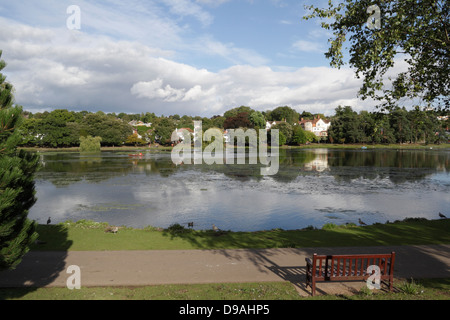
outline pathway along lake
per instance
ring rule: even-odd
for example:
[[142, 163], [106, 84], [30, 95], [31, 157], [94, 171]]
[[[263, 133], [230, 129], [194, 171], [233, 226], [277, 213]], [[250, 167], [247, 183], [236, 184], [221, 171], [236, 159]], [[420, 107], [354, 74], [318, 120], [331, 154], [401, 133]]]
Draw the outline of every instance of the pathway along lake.
[[279, 174], [271, 176], [260, 176], [260, 165], [173, 165], [170, 152], [142, 151], [142, 156], [132, 157], [126, 152], [102, 152], [94, 155], [75, 153], [41, 153], [42, 168], [36, 175], [37, 202], [30, 211], [29, 218], [44, 225], [50, 216], [53, 223], [85, 219], [140, 228], [150, 225], [165, 228], [175, 223], [188, 227], [188, 222], [194, 222], [194, 229], [211, 229], [213, 224], [224, 230], [239, 231], [253, 231], [279, 228], [287, 230], [304, 228], [310, 226], [320, 228], [327, 223], [341, 224], [350, 223], [358, 224], [359, 218], [367, 224], [399, 220], [409, 217], [421, 217], [437, 220], [439, 211], [450, 217], [450, 150], [332, 149], [281, 149]]

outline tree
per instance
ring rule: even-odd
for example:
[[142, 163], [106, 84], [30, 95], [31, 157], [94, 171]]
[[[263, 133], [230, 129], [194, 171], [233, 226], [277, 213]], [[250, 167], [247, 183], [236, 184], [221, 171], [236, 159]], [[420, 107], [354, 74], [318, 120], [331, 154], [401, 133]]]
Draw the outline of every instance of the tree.
[[290, 124], [297, 123], [299, 119], [299, 115], [297, 111], [287, 106], [282, 106], [284, 107], [278, 107], [273, 110], [270, 114], [268, 119], [271, 121], [285, 121]]
[[65, 110], [58, 109], [51, 112], [42, 119], [40, 123], [39, 130], [40, 134], [42, 138], [41, 141], [44, 146], [55, 147], [68, 147], [73, 146], [78, 144], [78, 139], [79, 137], [78, 132], [74, 126], [68, 126], [67, 127], [68, 123], [74, 122], [76, 118], [73, 113], [69, 112]]
[[265, 117], [264, 116], [261, 112], [257, 111], [253, 111], [249, 116], [249, 119], [252, 123], [255, 128], [264, 129], [266, 125]]
[[234, 117], [241, 113], [245, 112], [246, 113], [249, 115], [255, 111], [251, 108], [246, 106], [239, 106], [241, 107], [234, 108], [229, 110], [224, 113], [224, 117], [227, 118]]
[[82, 136], [79, 138], [80, 142], [80, 152], [90, 152], [88, 153], [95, 152], [100, 152], [101, 148], [101, 144], [102, 138], [100, 137], [94, 137], [90, 136], [84, 137]]
[[[344, 64], [343, 44], [349, 39], [349, 65], [356, 69], [356, 75], [363, 78], [363, 84], [358, 94], [364, 99], [370, 97], [382, 102], [379, 107], [390, 109], [403, 98], [418, 98], [430, 106], [449, 108], [450, 77], [449, 50], [450, 45], [449, 4], [447, 0], [395, 0], [377, 1], [375, 7], [372, 0], [346, 0], [336, 5], [332, 1], [328, 1], [328, 8], [322, 9], [311, 6], [305, 6], [312, 11], [303, 19], [318, 18], [332, 18], [332, 23], [322, 22], [322, 28], [333, 31], [333, 37], [329, 39], [331, 45], [325, 55], [330, 61], [331, 66], [339, 68]], [[409, 70], [398, 72], [391, 80], [385, 76], [393, 70], [395, 63], [400, 59], [406, 61]], [[373, 18], [378, 19], [373, 24]]]
[[127, 123], [122, 120], [110, 117], [103, 114], [97, 113], [95, 114], [90, 114], [86, 115], [82, 121], [81, 126], [88, 135], [102, 137], [102, 145], [119, 145], [123, 144], [128, 136], [133, 133], [133, 128]]
[[[12, 85], [6, 82], [6, 78], [0, 73], [0, 269], [13, 269], [19, 264], [23, 256], [37, 237], [36, 224], [27, 218], [28, 212], [35, 202], [34, 174], [38, 167], [39, 159], [37, 155], [17, 150], [17, 146], [21, 139], [20, 133], [17, 129], [22, 119], [22, 108], [13, 104]], [[0, 59], [0, 71], [7, 65]]]
[[225, 120], [223, 125], [225, 130], [226, 129], [249, 128], [253, 128], [254, 127], [252, 123], [249, 118], [249, 113], [247, 112], [241, 112], [233, 116], [229, 117]]
[[156, 126], [155, 131], [155, 135], [158, 139], [159, 143], [163, 145], [167, 145], [171, 143], [171, 139], [172, 133], [175, 129], [176, 127], [172, 120], [167, 118], [162, 118], [158, 125]]
[[286, 139], [285, 140], [283, 144], [287, 144], [291, 143], [291, 141], [293, 133], [293, 129], [291, 125], [289, 123], [285, 122], [282, 122], [272, 126], [271, 130], [272, 129], [278, 129], [280, 134], [280, 145], [282, 145], [281, 142], [281, 138], [282, 136]]
[[139, 137], [137, 134], [133, 134], [129, 136], [128, 136], [125, 142], [125, 144], [129, 145], [140, 146], [146, 145], [147, 143], [144, 139], [140, 138]]
[[390, 117], [390, 123], [393, 130], [396, 138], [396, 142], [400, 143], [411, 142], [412, 140], [412, 136], [410, 120], [409, 121], [408, 113], [405, 108], [397, 108], [391, 112]]
[[293, 131], [292, 140], [291, 140], [293, 144], [298, 145], [305, 144], [307, 141], [305, 130], [299, 125], [298, 125], [294, 127]]

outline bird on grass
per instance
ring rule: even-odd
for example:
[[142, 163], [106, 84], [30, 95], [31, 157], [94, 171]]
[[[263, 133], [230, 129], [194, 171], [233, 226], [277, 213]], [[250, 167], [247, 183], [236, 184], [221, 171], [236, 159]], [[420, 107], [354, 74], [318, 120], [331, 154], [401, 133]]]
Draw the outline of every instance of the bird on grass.
[[360, 219], [359, 220], [359, 224], [362, 225], [368, 225]]
[[445, 215], [440, 212], [439, 213], [439, 217], [442, 218], [447, 218]]
[[51, 222], [51, 218], [49, 217], [47, 221], [47, 225], [49, 225]]

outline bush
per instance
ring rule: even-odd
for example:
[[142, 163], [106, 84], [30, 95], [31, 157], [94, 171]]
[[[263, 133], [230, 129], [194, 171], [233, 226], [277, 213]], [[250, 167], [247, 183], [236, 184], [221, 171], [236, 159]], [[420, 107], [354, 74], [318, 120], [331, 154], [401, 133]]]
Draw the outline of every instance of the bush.
[[80, 139], [80, 152], [99, 152], [101, 148], [101, 146], [100, 142], [102, 141], [102, 137], [95, 137], [89, 136], [85, 137], [81, 136]]

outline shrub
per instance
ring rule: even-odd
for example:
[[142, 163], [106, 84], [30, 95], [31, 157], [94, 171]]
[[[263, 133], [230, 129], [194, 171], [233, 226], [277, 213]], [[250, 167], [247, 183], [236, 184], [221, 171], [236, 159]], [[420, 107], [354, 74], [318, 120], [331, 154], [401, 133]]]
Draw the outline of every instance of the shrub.
[[102, 138], [100, 137], [95, 137], [89, 136], [85, 137], [81, 136], [80, 139], [80, 152], [98, 152], [100, 151]]

